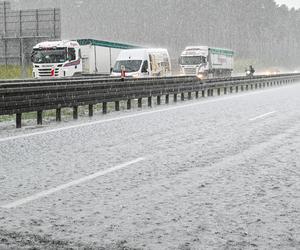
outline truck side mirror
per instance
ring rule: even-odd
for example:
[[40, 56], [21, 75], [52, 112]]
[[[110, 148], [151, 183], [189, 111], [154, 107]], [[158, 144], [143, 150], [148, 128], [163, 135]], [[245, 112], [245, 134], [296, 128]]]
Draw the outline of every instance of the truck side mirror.
[[141, 71], [143, 73], [147, 73], [148, 71], [148, 69], [144, 67], [143, 67]]
[[142, 66], [141, 73], [145, 73], [149, 72], [148, 67], [148, 62], [146, 61], [145, 60]]

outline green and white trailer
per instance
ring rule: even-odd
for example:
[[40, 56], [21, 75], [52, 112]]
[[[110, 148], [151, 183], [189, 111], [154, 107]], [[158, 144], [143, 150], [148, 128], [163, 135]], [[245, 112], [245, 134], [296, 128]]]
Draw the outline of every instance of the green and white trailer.
[[234, 64], [234, 51], [228, 49], [208, 47], [209, 46], [189, 46], [184, 49], [181, 54], [179, 61], [180, 66], [181, 74], [186, 75], [195, 75], [201, 78], [206, 78], [219, 77], [230, 76], [233, 70]]

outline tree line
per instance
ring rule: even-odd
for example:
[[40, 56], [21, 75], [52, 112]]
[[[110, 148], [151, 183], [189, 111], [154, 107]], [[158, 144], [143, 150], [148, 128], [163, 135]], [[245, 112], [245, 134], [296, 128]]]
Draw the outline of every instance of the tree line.
[[218, 0], [84, 0], [47, 1], [43, 0], [27, 0], [23, 2], [19, 0], [21, 7], [53, 7], [54, 2], [62, 8], [62, 37], [67, 38], [85, 38], [90, 37], [105, 40], [117, 41], [149, 46], [159, 46], [168, 48], [172, 57], [177, 58], [184, 47], [190, 45], [206, 45], [233, 49], [236, 53], [236, 57], [241, 61], [252, 62], [262, 65], [266, 65], [282, 67], [296, 67], [300, 65], [300, 30], [300, 10], [289, 9], [284, 5], [278, 6], [274, 0], [228, 0], [224, 1]]

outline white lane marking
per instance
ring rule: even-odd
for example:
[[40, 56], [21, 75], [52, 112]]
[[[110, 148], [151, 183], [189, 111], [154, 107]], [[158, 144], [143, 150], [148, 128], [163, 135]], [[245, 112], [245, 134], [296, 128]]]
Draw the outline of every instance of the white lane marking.
[[266, 92], [264, 91], [265, 92], [260, 92], [246, 93], [233, 96], [227, 96], [219, 97], [218, 99], [202, 101], [200, 102], [192, 103], [184, 105], [177, 106], [165, 108], [157, 110], [142, 112], [137, 113], [132, 115], [127, 115], [119, 117], [101, 120], [73, 125], [71, 126], [67, 126], [59, 128], [47, 130], [31, 133], [14, 136], [2, 138], [0, 138], [0, 142], [4, 142], [17, 139], [30, 137], [33, 136], [45, 134], [62, 131], [77, 128], [89, 126], [97, 124], [107, 123], [109, 122], [121, 120], [131, 118], [147, 115], [157, 113], [164, 112], [172, 110], [181, 109], [188, 107], [196, 106], [209, 103], [215, 103], [221, 101], [234, 99], [239, 98], [245, 96], [258, 94]]
[[15, 208], [22, 205], [30, 202], [50, 195], [54, 193], [82, 183], [96, 178], [116, 171], [134, 164], [139, 162], [145, 160], [145, 158], [137, 158], [137, 159], [121, 164], [105, 170], [101, 171], [95, 173], [79, 179], [70, 182], [65, 184], [60, 185], [56, 187], [38, 193], [24, 198], [8, 204], [0, 206], [1, 208], [8, 209]]
[[253, 118], [249, 119], [249, 121], [254, 121], [259, 119], [264, 118], [267, 116], [271, 115], [275, 113], [277, 113], [277, 111], [274, 111], [270, 112], [257, 116]]

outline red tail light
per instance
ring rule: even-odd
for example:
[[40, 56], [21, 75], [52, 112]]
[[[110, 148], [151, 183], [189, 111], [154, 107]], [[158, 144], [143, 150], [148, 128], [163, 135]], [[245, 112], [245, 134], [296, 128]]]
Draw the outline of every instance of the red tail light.
[[54, 77], [55, 75], [55, 69], [51, 69], [51, 76]]

